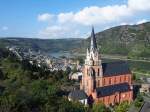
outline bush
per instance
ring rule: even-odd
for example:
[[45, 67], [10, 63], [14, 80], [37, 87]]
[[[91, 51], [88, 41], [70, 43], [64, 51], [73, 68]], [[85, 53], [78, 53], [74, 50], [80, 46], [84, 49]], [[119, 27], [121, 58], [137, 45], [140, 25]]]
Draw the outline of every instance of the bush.
[[106, 112], [106, 108], [104, 104], [102, 103], [97, 103], [99, 104], [94, 104], [92, 110], [92, 112]]
[[136, 98], [134, 103], [135, 107], [140, 108], [142, 105], [144, 100], [141, 94], [139, 93], [138, 92], [137, 98]]
[[121, 103], [117, 106], [115, 108], [115, 112], [127, 112], [129, 107], [129, 103], [127, 102], [123, 102]]

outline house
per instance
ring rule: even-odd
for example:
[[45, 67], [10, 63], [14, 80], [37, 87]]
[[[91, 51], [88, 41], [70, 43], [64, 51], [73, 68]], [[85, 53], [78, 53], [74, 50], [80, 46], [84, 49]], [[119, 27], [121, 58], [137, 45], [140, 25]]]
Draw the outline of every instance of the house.
[[150, 85], [150, 78], [148, 78], [146, 79], [147, 83], [149, 83]]
[[150, 84], [142, 84], [140, 90], [141, 93], [149, 93], [150, 91]]
[[80, 80], [83, 74], [82, 72], [75, 72], [77, 73], [73, 73], [70, 75], [70, 79], [73, 80]]
[[83, 74], [82, 79], [80, 83], [80, 90], [84, 91], [87, 95], [89, 100], [88, 100], [90, 104], [93, 103], [103, 102], [106, 106], [109, 105], [113, 105], [117, 103], [122, 103], [120, 102], [126, 101], [131, 102], [133, 98], [132, 82], [131, 75], [132, 74], [127, 63], [123, 61], [106, 63], [102, 63], [101, 57], [98, 51], [94, 30], [94, 28], [92, 28], [91, 38], [91, 42], [90, 49], [87, 49], [87, 53], [84, 66], [83, 69]]
[[70, 92], [68, 97], [69, 101], [78, 101], [85, 105], [87, 105], [88, 101], [88, 97], [84, 91], [82, 90], [74, 90]]

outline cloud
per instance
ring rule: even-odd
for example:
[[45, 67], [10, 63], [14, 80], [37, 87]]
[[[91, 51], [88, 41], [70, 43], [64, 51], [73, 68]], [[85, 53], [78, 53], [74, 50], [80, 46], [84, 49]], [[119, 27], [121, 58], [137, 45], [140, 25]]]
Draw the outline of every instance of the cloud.
[[150, 10], [150, 1], [148, 0], [128, 0], [128, 7], [133, 11], [146, 11]]
[[[82, 33], [77, 31], [82, 31], [82, 28], [85, 28], [87, 33], [87, 25], [88, 27], [92, 25], [93, 25], [100, 29], [103, 29], [108, 26], [111, 27], [111, 26], [122, 25], [131, 24], [129, 25], [136, 24], [146, 22], [146, 19], [141, 20], [139, 19], [144, 16], [143, 15], [143, 14], [147, 14], [150, 10], [150, 4], [149, 0], [128, 0], [126, 4], [117, 5], [110, 5], [101, 7], [99, 6], [93, 6], [85, 7], [82, 9], [76, 12], [71, 11], [69, 12], [62, 12], [57, 14], [53, 14], [45, 13], [38, 16], [38, 20], [42, 21], [46, 21], [52, 19], [54, 20], [53, 24], [40, 31], [40, 34], [42, 34], [45, 36], [51, 36], [59, 38], [68, 37], [69, 33], [71, 35], [76, 34], [75, 32], [78, 32], [78, 36], [79, 34], [81, 38]], [[140, 20], [140, 21], [137, 22], [137, 20]], [[54, 18], [55, 16], [55, 20]]]
[[67, 29], [63, 27], [57, 26], [49, 26], [47, 27], [41, 31], [40, 32], [41, 35], [50, 36], [55, 38], [58, 34], [61, 35], [63, 35], [65, 31], [66, 33]]
[[80, 34], [78, 30], [74, 30], [65, 26], [57, 25], [53, 25], [55, 26], [49, 26], [39, 32], [39, 36], [41, 36], [45, 38], [49, 38], [53, 39], [60, 38], [78, 38], [79, 34]]
[[71, 20], [75, 17], [74, 16], [73, 12], [68, 12], [70, 13], [62, 13], [58, 14], [57, 18], [58, 16], [58, 22], [61, 23], [65, 23], [69, 21], [73, 21]]
[[76, 13], [74, 16], [74, 20], [79, 23], [85, 25], [100, 24], [104, 24], [109, 23], [115, 21], [119, 21], [122, 17], [129, 16], [130, 14], [126, 5], [120, 5], [122, 6], [116, 5], [114, 6], [99, 7], [95, 6], [87, 7], [82, 10], [81, 11]]
[[146, 19], [142, 19], [142, 20], [137, 21], [136, 24], [141, 24], [147, 22], [147, 20]]
[[86, 7], [79, 11], [75, 13], [71, 12], [64, 13], [58, 14], [58, 21], [65, 23], [67, 22], [71, 22], [78, 23], [84, 25], [101, 24], [105, 24], [113, 22], [118, 22], [123, 20], [124, 19], [129, 18], [135, 15], [144, 11], [150, 11], [150, 4], [149, 0], [128, 0], [128, 2], [127, 4], [119, 5], [114, 5], [102, 7], [94, 6]]
[[133, 25], [137, 23], [134, 22], [123, 22], [118, 25]]
[[7, 26], [4, 26], [0, 29], [4, 31], [8, 30], [8, 27]]
[[39, 14], [38, 16], [38, 20], [41, 21], [51, 21], [49, 20], [53, 19], [54, 15], [53, 14], [45, 13], [43, 14]]
[[96, 6], [86, 7], [78, 12], [74, 13], [72, 12], [66, 13], [62, 13], [58, 15], [58, 21], [61, 23], [73, 22], [76, 23], [83, 25], [101, 24], [103, 24], [108, 23], [113, 21], [117, 21], [121, 19], [121, 17], [123, 17], [131, 15], [126, 5], [120, 5], [122, 6], [116, 5], [115, 6], [111, 6], [101, 7]]

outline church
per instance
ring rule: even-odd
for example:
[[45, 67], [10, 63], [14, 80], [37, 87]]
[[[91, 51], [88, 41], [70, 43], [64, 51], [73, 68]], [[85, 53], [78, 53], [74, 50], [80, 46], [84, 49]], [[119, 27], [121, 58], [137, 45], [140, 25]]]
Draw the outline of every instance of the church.
[[68, 95], [69, 100], [77, 100], [86, 105], [87, 104], [89, 104], [101, 102], [105, 104], [106, 106], [111, 105], [112, 105], [126, 101], [131, 102], [133, 98], [132, 81], [131, 76], [131, 72], [127, 63], [128, 62], [121, 61], [105, 63], [102, 63], [101, 57], [98, 51], [95, 35], [94, 30], [94, 28], [92, 28], [91, 39], [90, 48], [87, 49], [87, 52], [85, 62], [83, 69], [83, 74], [82, 78], [80, 82], [80, 90], [75, 90], [71, 92], [70, 91], [69, 97]]

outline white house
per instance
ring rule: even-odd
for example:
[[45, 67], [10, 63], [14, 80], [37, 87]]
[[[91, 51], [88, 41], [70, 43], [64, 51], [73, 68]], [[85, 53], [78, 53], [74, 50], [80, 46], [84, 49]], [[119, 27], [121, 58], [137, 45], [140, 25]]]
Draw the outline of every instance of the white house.
[[74, 73], [70, 75], [70, 79], [73, 80], [74, 79], [75, 80], [79, 80], [81, 76], [82, 78], [83, 74], [82, 72], [77, 72], [75, 73]]

